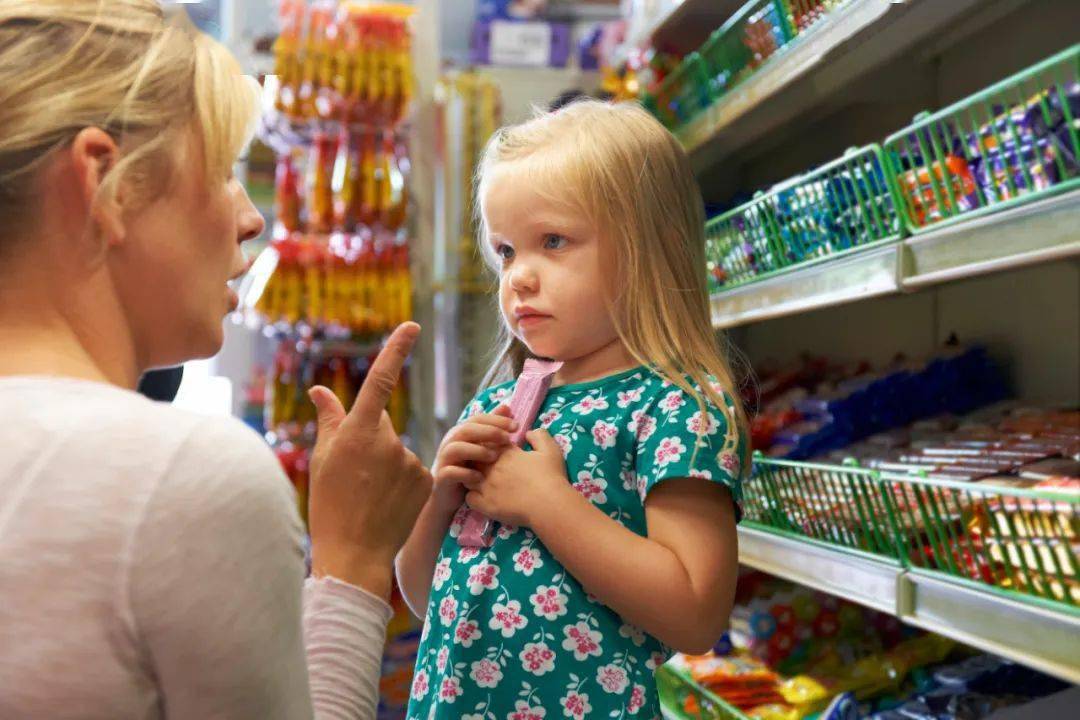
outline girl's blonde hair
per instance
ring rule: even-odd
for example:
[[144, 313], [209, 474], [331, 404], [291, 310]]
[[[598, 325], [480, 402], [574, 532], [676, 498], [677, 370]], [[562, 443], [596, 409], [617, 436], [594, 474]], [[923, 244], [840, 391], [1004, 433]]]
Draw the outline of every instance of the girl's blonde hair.
[[113, 201], [122, 182], [126, 204], [144, 203], [164, 191], [171, 175], [170, 153], [185, 130], [192, 130], [201, 141], [207, 178], [224, 179], [250, 137], [258, 111], [258, 88], [253, 79], [245, 76], [227, 49], [194, 28], [183, 15], [167, 20], [158, 0], [0, 0], [0, 234], [0, 251], [4, 235], [16, 236], [30, 218], [36, 190], [35, 174], [54, 150], [68, 144], [83, 128], [98, 127], [113, 136], [124, 150], [121, 159], [106, 175], [98, 201]]
[[[679, 142], [640, 106], [630, 103], [615, 104], [588, 100], [575, 102], [555, 112], [542, 114], [522, 124], [499, 129], [488, 143], [477, 173], [479, 199], [493, 168], [500, 163], [526, 162], [532, 183], [555, 202], [571, 204], [598, 228], [611, 269], [611, 311], [615, 329], [631, 356], [695, 398], [704, 415], [706, 399], [722, 411], [728, 407], [722, 395], [726, 392], [733, 406], [727, 448], [732, 450], [747, 423], [733, 374], [711, 326], [706, 274], [703, 201], [687, 157]], [[487, 386], [515, 377], [530, 354], [525, 345], [505, 328], [501, 348], [483, 383]], [[489, 243], [479, 242], [489, 266], [496, 271], [500, 265]], [[479, 228], [484, 232], [482, 215], [477, 207]]]

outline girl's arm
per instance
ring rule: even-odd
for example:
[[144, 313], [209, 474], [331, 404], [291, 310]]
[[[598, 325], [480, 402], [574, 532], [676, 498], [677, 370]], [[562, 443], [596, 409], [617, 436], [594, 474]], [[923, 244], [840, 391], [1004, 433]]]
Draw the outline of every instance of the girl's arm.
[[726, 627], [733, 602], [737, 569], [737, 545], [734, 505], [726, 487], [698, 478], [667, 479], [652, 490], [645, 503], [648, 537], [639, 536], [602, 512], [568, 483], [561, 450], [544, 430], [528, 434], [532, 452], [509, 448], [481, 482], [469, 482], [468, 504], [501, 521], [532, 528], [554, 557], [594, 596], [633, 624], [678, 650], [697, 654], [711, 649]]
[[457, 509], [440, 506], [433, 496], [426, 504], [409, 538], [397, 557], [395, 564], [398, 584], [404, 599], [412, 612], [422, 620], [425, 616], [437, 558], [443, 541]]
[[628, 622], [639, 627], [677, 650], [700, 655], [712, 648], [726, 629], [734, 598], [737, 570], [737, 537], [733, 504], [726, 488], [699, 478], [669, 479], [649, 494], [645, 505], [649, 537], [639, 536], [602, 512], [568, 484], [554, 505], [558, 512], [537, 512], [529, 524], [552, 554], [583, 587]]

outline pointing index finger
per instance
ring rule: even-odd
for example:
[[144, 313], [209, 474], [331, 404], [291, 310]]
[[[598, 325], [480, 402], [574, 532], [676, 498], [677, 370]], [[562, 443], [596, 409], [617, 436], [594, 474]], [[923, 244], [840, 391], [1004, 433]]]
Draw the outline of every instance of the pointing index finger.
[[382, 412], [386, 407], [406, 361], [420, 333], [420, 326], [412, 321], [398, 326], [391, 335], [383, 348], [373, 362], [349, 415], [350, 422], [372, 427], [378, 426]]

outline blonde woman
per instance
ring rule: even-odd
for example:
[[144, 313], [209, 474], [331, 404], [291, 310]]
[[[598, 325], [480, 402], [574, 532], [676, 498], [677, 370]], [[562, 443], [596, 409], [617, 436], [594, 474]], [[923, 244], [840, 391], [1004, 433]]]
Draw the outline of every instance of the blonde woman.
[[143, 370], [214, 354], [222, 343], [222, 318], [237, 302], [227, 283], [246, 268], [239, 244], [263, 231], [263, 222], [230, 172], [256, 113], [256, 92], [223, 48], [184, 25], [165, 21], [155, 0], [0, 0], [0, 414], [0, 718], [374, 718], [393, 559], [430, 491], [430, 477], [394, 434], [382, 409], [419, 329], [413, 324], [397, 329], [348, 416], [327, 389], [314, 390], [321, 431], [312, 469], [311, 526], [313, 577], [304, 585], [302, 529], [288, 482], [262, 440], [233, 420], [201, 418], [146, 400], [132, 391]]
[[[412, 609], [427, 617], [408, 711], [411, 719], [659, 718], [661, 713], [653, 674], [672, 649], [704, 653], [718, 640], [732, 607], [737, 567], [736, 512], [747, 445], [744, 419], [729, 369], [711, 329], [705, 279], [703, 204], [685, 154], [675, 139], [639, 106], [580, 101], [494, 135], [478, 172], [483, 251], [498, 275], [500, 306], [510, 339], [493, 370], [497, 382], [519, 373], [527, 356], [563, 361], [528, 439], [530, 453], [507, 445], [505, 411], [498, 409], [511, 393], [512, 381], [484, 389], [442, 444], [435, 466], [435, 489], [398, 561], [398, 580]], [[458, 547], [463, 501], [503, 524], [489, 549]]]

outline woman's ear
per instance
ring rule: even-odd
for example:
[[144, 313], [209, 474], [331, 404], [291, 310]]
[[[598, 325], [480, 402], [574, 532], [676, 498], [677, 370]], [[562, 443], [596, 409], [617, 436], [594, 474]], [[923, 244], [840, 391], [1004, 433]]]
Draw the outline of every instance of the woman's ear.
[[125, 233], [118, 187], [115, 195], [108, 197], [100, 194], [108, 174], [120, 161], [120, 152], [115, 140], [107, 133], [99, 128], [90, 127], [82, 130], [76, 135], [70, 147], [71, 163], [77, 178], [84, 206], [103, 231], [110, 242], [123, 241]]

